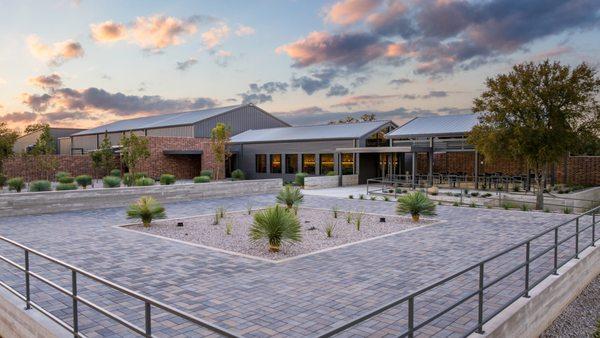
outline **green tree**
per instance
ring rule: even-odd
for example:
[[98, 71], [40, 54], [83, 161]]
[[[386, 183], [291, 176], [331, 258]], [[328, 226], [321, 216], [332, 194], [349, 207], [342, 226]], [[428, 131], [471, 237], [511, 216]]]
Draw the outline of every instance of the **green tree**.
[[115, 159], [110, 140], [107, 132], [105, 132], [103, 140], [100, 145], [99, 149], [91, 153], [90, 154], [93, 163], [94, 169], [101, 169], [104, 175], [108, 175], [113, 168], [114, 170], [114, 161]]
[[12, 155], [13, 153], [13, 146], [15, 142], [19, 135], [16, 131], [11, 129], [7, 126], [6, 122], [0, 122], [0, 173], [2, 170], [2, 166], [3, 160]]
[[59, 161], [54, 155], [56, 151], [55, 145], [55, 141], [50, 132], [50, 128], [48, 124], [40, 125], [36, 131], [41, 130], [42, 132], [38, 138], [30, 153], [40, 165], [46, 174], [46, 180], [53, 176], [59, 165]]
[[35, 132], [39, 130], [42, 130], [50, 126], [46, 123], [35, 123], [27, 126], [24, 131], [24, 134], [29, 134]]
[[366, 122], [375, 121], [376, 119], [375, 114], [371, 113], [372, 114], [365, 113], [359, 118], [355, 118], [351, 116], [347, 116], [343, 118], [336, 121], [330, 121], [329, 124], [346, 124], [362, 122]]
[[121, 162], [127, 166], [132, 177], [135, 177], [136, 166], [138, 165], [140, 160], [146, 159], [150, 156], [150, 152], [148, 144], [148, 139], [138, 136], [131, 131], [129, 136], [124, 135], [121, 139]]
[[231, 128], [227, 125], [222, 123], [217, 123], [215, 127], [211, 131], [211, 135], [210, 146], [214, 157], [215, 163], [214, 173], [215, 173], [214, 179], [216, 180], [220, 178], [220, 171], [224, 168], [226, 159], [230, 156], [229, 148], [231, 132]]
[[543, 209], [543, 185], [547, 166], [558, 161], [571, 150], [576, 148], [579, 140], [589, 133], [598, 135], [600, 112], [597, 98], [600, 91], [600, 82], [593, 67], [583, 63], [573, 68], [559, 63], [546, 61], [536, 64], [532, 62], [515, 65], [509, 73], [487, 79], [485, 91], [474, 102], [473, 110], [480, 113], [480, 122], [471, 132], [468, 139], [488, 160], [493, 161], [506, 159], [515, 161], [523, 160], [534, 170], [536, 187], [536, 209]]

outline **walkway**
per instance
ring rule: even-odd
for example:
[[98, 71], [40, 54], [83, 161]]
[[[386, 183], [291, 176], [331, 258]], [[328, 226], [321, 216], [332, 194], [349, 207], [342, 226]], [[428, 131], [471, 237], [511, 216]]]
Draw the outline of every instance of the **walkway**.
[[[126, 223], [124, 208], [5, 218], [0, 220], [0, 234], [130, 288], [247, 336], [314, 336], [378, 306], [407, 294], [442, 278], [572, 216], [568, 215], [441, 206], [437, 210], [443, 223], [282, 263], [270, 263], [231, 255], [115, 228], [115, 224]], [[173, 203], [166, 206], [169, 218], [211, 213], [219, 206], [232, 210], [245, 210], [247, 203], [257, 207], [273, 203], [274, 195], [257, 196]], [[111, 292], [88, 281], [80, 287], [80, 294], [143, 326], [143, 304], [128, 297]], [[478, 286], [475, 273], [472, 280], [462, 279], [439, 288], [416, 301], [417, 323]], [[405, 330], [406, 306], [400, 306], [364, 323], [343, 334], [386, 336]], [[424, 328], [421, 334], [441, 336], [459, 335], [471, 327], [477, 314], [471, 302]], [[329, 208], [335, 205], [344, 210], [363, 210], [374, 213], [394, 213], [395, 202], [355, 200], [318, 196], [305, 196], [305, 205], [314, 207]], [[70, 299], [35, 282], [31, 298], [70, 323]], [[80, 325], [87, 336], [127, 336], [123, 329], [83, 306]], [[152, 333], [164, 336], [189, 336], [208, 333], [170, 316], [157, 316]], [[486, 315], [523, 287], [516, 282], [506, 281], [486, 294]], [[64, 287], [70, 287], [70, 278], [65, 271], [33, 258], [33, 270], [47, 275]], [[501, 257], [486, 270], [486, 281], [509, 268], [506, 264], [522, 261], [523, 253]], [[1, 263], [0, 278], [22, 291], [23, 276]], [[1, 243], [0, 252], [22, 262], [22, 252]], [[531, 271], [534, 277], [543, 271], [534, 266]], [[534, 252], [543, 246], [532, 243]], [[521, 277], [522, 269], [514, 278]]]

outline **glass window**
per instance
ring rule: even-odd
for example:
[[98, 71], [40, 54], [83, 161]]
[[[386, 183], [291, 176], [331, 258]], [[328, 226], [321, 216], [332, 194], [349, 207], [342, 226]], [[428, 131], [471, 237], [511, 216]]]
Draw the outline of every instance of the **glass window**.
[[315, 166], [316, 162], [315, 158], [315, 154], [303, 154], [302, 157], [302, 172], [309, 174], [315, 174]]
[[341, 166], [343, 175], [350, 175], [354, 174], [354, 157], [352, 153], [344, 153], [340, 156], [342, 157], [342, 161]]
[[270, 157], [270, 163], [271, 173], [281, 173], [281, 154], [271, 154]]
[[256, 167], [256, 173], [266, 173], [266, 166], [267, 168], [266, 161], [266, 154], [257, 154], [256, 157], [255, 161]]
[[296, 154], [286, 154], [285, 157], [285, 162], [286, 168], [285, 172], [288, 174], [293, 174], [297, 173], [298, 167], [298, 155]]
[[334, 171], [334, 155], [332, 154], [321, 154], [320, 157], [320, 174], [322, 175], [326, 175], [329, 173]]

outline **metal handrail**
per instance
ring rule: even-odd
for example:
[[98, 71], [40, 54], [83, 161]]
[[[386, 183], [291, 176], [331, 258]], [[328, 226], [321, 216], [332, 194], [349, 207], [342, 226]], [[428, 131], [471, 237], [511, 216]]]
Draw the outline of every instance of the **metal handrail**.
[[[366, 320], [408, 301], [408, 330], [399, 336], [412, 338], [416, 331], [473, 297], [478, 295], [478, 315], [477, 326], [468, 330], [465, 336], [474, 332], [483, 333], [483, 325], [493, 317], [521, 297], [529, 297], [529, 291], [550, 275], [558, 275], [558, 269], [574, 258], [578, 259], [581, 251], [589, 247], [596, 247], [596, 214], [600, 211], [600, 207], [596, 207], [571, 219], [543, 231], [500, 252], [496, 253], [449, 276], [400, 298], [390, 302], [319, 335], [317, 337], [329, 337], [342, 332]], [[478, 290], [469, 294], [458, 301], [446, 307], [436, 314], [415, 325], [414, 320], [414, 301], [416, 297], [469, 272], [477, 268], [479, 269]], [[523, 268], [525, 266], [525, 288], [515, 297], [488, 316], [484, 318], [484, 291], [492, 286]], [[484, 274], [485, 264], [510, 252], [523, 247], [525, 245], [525, 260], [505, 273], [488, 283], [484, 283]], [[530, 275], [530, 264], [552, 250], [554, 248], [553, 270], [531, 284]], [[554, 231], [554, 244], [531, 257], [531, 242]], [[558, 263], [558, 247], [572, 238], [575, 237], [575, 252], [565, 262]], [[560, 228], [575, 221], [575, 232], [559, 241], [558, 234]], [[592, 230], [592, 237], [590, 242], [586, 244], [584, 248], [580, 249], [579, 234], [591, 228]], [[584, 216], [591, 216], [592, 223], [584, 228], [579, 227], [580, 219]]]
[[[228, 337], [240, 337], [240, 335], [214, 324], [209, 323], [188, 313], [180, 311], [171, 306], [114, 283], [103, 278], [40, 252], [0, 235], [1, 240], [24, 250], [25, 267], [1, 255], [0, 260], [5, 262], [25, 273], [25, 296], [0, 280], [0, 285], [21, 299], [26, 302], [26, 311], [33, 307], [70, 332], [75, 337], [86, 337], [79, 330], [78, 323], [79, 319], [78, 304], [81, 303], [99, 312], [105, 316], [116, 321], [131, 330], [145, 337], [152, 337], [152, 318], [151, 309], [154, 307], [191, 322], [215, 333]], [[142, 328], [80, 296], [77, 289], [77, 279], [78, 275], [84, 276], [103, 285], [144, 302], [145, 320], [144, 328]], [[31, 276], [73, 299], [72, 307], [73, 321], [71, 325], [53, 315], [31, 299], [30, 283]], [[66, 289], [30, 270], [30, 254], [36, 255], [71, 271], [71, 291]]]

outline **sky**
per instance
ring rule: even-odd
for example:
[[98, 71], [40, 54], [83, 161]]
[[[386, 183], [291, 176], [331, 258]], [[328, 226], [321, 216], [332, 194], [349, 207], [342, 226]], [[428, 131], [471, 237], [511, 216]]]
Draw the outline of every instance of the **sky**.
[[32, 123], [48, 123], [52, 126], [87, 128], [122, 119], [246, 103], [253, 103], [295, 125], [324, 123], [350, 115], [375, 113], [378, 119], [391, 119], [400, 123], [416, 116], [469, 113], [473, 100], [484, 90], [486, 78], [508, 71], [516, 63], [549, 59], [573, 65], [586, 62], [597, 68], [600, 63], [600, 0], [488, 0], [484, 1], [424, 0], [246, 0], [182, 1], [0, 0], [0, 120], [19, 130]]

